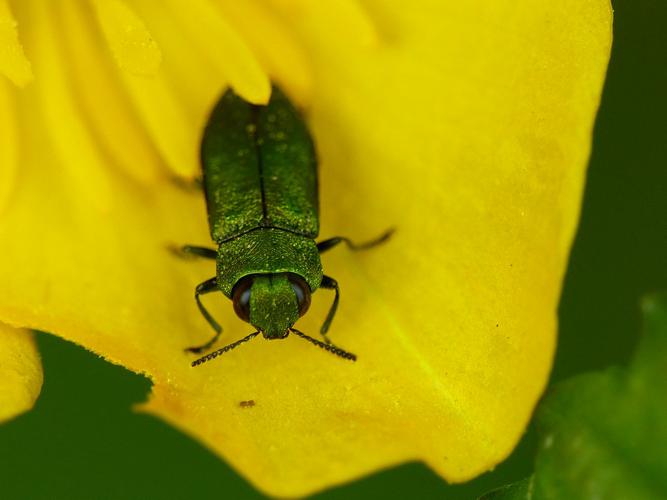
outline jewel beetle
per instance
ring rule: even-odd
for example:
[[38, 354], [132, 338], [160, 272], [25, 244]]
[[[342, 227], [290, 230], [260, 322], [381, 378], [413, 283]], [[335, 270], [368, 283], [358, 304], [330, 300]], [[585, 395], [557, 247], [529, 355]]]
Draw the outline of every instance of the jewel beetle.
[[[223, 329], [201, 302], [201, 295], [219, 291], [232, 300], [236, 315], [254, 327], [254, 332], [191, 363], [197, 366], [235, 348], [260, 334], [266, 339], [283, 339], [292, 333], [333, 354], [354, 361], [357, 356], [332, 344], [327, 334], [338, 307], [340, 292], [337, 281], [323, 273], [320, 254], [343, 242], [352, 250], [368, 249], [387, 240], [394, 230], [389, 230], [374, 240], [357, 245], [343, 236], [316, 242], [319, 231], [319, 214], [317, 160], [313, 140], [303, 119], [281, 90], [273, 85], [271, 97], [267, 105], [255, 105], [247, 102], [230, 90], [225, 92], [215, 106], [206, 125], [201, 144], [202, 179], [211, 237], [218, 249], [187, 245], [181, 248], [182, 253], [216, 260], [216, 275], [195, 287], [195, 299], [200, 312], [216, 333], [205, 345], [185, 349], [194, 353], [202, 353], [217, 341]], [[319, 288], [334, 290], [333, 302], [320, 330], [322, 342], [294, 328], [294, 323], [308, 311], [312, 294]]]

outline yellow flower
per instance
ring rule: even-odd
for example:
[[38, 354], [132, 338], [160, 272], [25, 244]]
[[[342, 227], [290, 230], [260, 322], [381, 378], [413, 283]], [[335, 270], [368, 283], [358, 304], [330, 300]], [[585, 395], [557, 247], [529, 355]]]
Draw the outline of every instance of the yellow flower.
[[[606, 0], [420, 2], [283, 0], [161, 2], [0, 0], [0, 105], [0, 320], [9, 326], [53, 332], [153, 380], [153, 393], [140, 410], [160, 416], [214, 450], [259, 488], [274, 495], [302, 495], [406, 460], [422, 460], [449, 481], [464, 481], [491, 468], [508, 455], [519, 438], [546, 383], [555, 344], [556, 312], [562, 278], [578, 216], [594, 116], [598, 105], [611, 43], [611, 8]], [[393, 225], [399, 229], [390, 243], [361, 254], [341, 249], [324, 256], [324, 269], [342, 285], [342, 303], [330, 336], [360, 356], [356, 365], [328, 355], [293, 337], [281, 342], [256, 341], [199, 368], [191, 368], [183, 347], [205, 341], [211, 333], [192, 300], [193, 286], [214, 274], [211, 263], [178, 260], [166, 248], [171, 244], [209, 244], [202, 195], [179, 188], [172, 178], [196, 176], [198, 145], [207, 112], [227, 85], [254, 103], [266, 102], [273, 79], [304, 109], [319, 148], [322, 236], [346, 235], [361, 241]], [[38, 358], [24, 332], [0, 327], [0, 419], [31, 405], [42, 384]], [[208, 302], [225, 329], [224, 342], [249, 331], [234, 315], [229, 301]], [[321, 291], [299, 328], [316, 333], [331, 298]]]

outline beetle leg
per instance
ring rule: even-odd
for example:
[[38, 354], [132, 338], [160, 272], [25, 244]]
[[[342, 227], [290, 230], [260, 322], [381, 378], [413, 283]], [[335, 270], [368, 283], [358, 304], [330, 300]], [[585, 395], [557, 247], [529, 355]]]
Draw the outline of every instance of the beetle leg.
[[217, 255], [217, 251], [211, 248], [187, 245], [186, 245], [181, 248], [181, 252], [185, 254], [196, 256], [209, 259], [216, 259]]
[[326, 289], [333, 289], [335, 292], [334, 300], [320, 331], [327, 344], [332, 344], [326, 334], [336, 313], [338, 306], [340, 295], [340, 290], [336, 280], [324, 274], [320, 287]]
[[203, 179], [202, 176], [198, 176], [192, 179], [185, 179], [179, 176], [173, 176], [170, 180], [177, 186], [184, 190], [191, 191], [202, 191], [204, 187]]
[[207, 349], [216, 342], [222, 332], [222, 328], [206, 309], [201, 301], [200, 296], [209, 293], [219, 290], [217, 283], [217, 279], [214, 277], [199, 284], [195, 289], [195, 299], [201, 313], [207, 321], [216, 332], [212, 339], [200, 346], [188, 347], [185, 352], [200, 353]]
[[368, 249], [380, 244], [388, 240], [395, 230], [394, 228], [390, 228], [377, 238], [373, 240], [362, 243], [355, 243], [345, 237], [334, 237], [317, 243], [317, 246], [319, 253], [323, 253], [328, 250], [343, 242], [347, 245], [349, 249], [355, 251]]
[[200, 257], [210, 259], [216, 259], [217, 253], [215, 249], [205, 247], [186, 245], [181, 247], [171, 246], [169, 248], [172, 252], [180, 257], [186, 258], [195, 257]]

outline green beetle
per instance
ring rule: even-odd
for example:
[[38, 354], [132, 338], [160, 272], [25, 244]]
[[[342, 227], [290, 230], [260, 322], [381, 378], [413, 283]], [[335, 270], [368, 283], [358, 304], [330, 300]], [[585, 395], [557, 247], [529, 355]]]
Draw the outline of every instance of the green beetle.
[[[233, 301], [234, 310], [241, 319], [251, 324], [257, 330], [243, 338], [193, 362], [191, 366], [196, 366], [236, 347], [261, 333], [267, 339], [283, 339], [291, 332], [332, 353], [349, 360], [355, 360], [356, 356], [333, 345], [326, 335], [337, 309], [340, 295], [338, 282], [323, 273], [319, 254], [342, 242], [354, 250], [369, 248], [388, 239], [392, 232], [388, 231], [375, 240], [362, 244], [355, 244], [343, 237], [336, 237], [316, 243], [319, 227], [317, 161], [312, 138], [303, 120], [284, 94], [274, 86], [269, 103], [265, 106], [249, 104], [229, 89], [221, 98], [212, 112], [204, 133], [201, 146], [201, 158], [210, 232], [219, 249], [191, 246], [182, 247], [182, 252], [216, 260], [216, 276], [198, 285], [195, 290], [195, 300], [202, 314], [215, 331], [215, 336], [203, 346], [187, 348], [189, 352], [200, 353], [212, 346], [223, 330], [202, 303], [200, 296], [218, 290]], [[294, 328], [294, 324], [309, 308], [311, 294], [319, 288], [332, 289], [335, 293], [334, 300], [320, 331], [324, 342], [315, 339]]]

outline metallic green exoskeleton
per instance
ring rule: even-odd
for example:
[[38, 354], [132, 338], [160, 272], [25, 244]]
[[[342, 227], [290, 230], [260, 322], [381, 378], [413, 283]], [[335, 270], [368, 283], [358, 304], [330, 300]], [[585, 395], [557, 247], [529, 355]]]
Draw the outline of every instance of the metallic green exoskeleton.
[[[229, 90], [223, 95], [212, 112], [202, 139], [201, 156], [203, 179], [211, 237], [219, 245], [217, 250], [191, 246], [183, 247], [183, 252], [213, 259], [218, 263], [216, 276], [198, 285], [195, 291], [195, 298], [200, 311], [216, 332], [215, 336], [203, 346], [187, 349], [192, 352], [202, 352], [216, 341], [222, 329], [202, 304], [199, 296], [219, 290], [232, 300], [235, 312], [242, 319], [255, 327], [255, 332], [194, 362], [193, 367], [214, 358], [261, 333], [267, 339], [285, 338], [290, 332], [344, 358], [354, 360], [355, 356], [331, 344], [326, 334], [337, 309], [339, 294], [338, 282], [323, 274], [319, 254], [342, 242], [354, 250], [367, 248], [386, 240], [391, 235], [390, 230], [374, 241], [356, 245], [342, 236], [315, 243], [319, 228], [317, 164], [312, 138], [303, 120], [284, 94], [274, 86], [268, 106], [249, 104]], [[334, 289], [334, 301], [321, 330], [325, 342], [321, 342], [293, 328], [294, 323], [309, 309], [310, 295], [319, 288]]]

